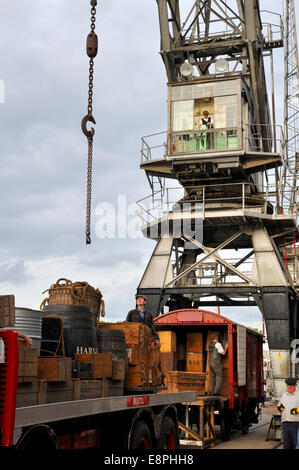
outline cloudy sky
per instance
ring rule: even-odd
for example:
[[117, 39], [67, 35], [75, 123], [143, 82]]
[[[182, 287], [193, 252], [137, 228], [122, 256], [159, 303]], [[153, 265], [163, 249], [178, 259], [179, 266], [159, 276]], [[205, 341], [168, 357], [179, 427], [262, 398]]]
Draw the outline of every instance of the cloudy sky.
[[[92, 242], [91, 246], [85, 246], [85, 216], [87, 145], [80, 126], [82, 117], [86, 114], [87, 99], [88, 59], [85, 52], [85, 40], [89, 31], [90, 17], [90, 0], [26, 0], [10, 1], [0, 0], [0, 80], [5, 86], [5, 102], [0, 103], [1, 140], [0, 155], [1, 166], [0, 233], [0, 294], [14, 294], [19, 307], [38, 308], [44, 296], [42, 292], [59, 278], [65, 277], [74, 281], [86, 281], [102, 290], [106, 303], [107, 321], [122, 320], [129, 309], [134, 307], [134, 295], [155, 243], [141, 238], [115, 237], [100, 239], [96, 232], [100, 205], [106, 203], [116, 208], [120, 197], [125, 200], [132, 220], [135, 201], [148, 195], [150, 191], [145, 175], [139, 170], [140, 154], [140, 137], [165, 130], [167, 89], [164, 66], [159, 55], [160, 38], [157, 6], [155, 0], [102, 0], [98, 2], [96, 29], [99, 39], [99, 53], [95, 60], [94, 115], [97, 122], [95, 135], [93, 193]], [[277, 107], [282, 118], [283, 80], [282, 57], [278, 51], [275, 60], [275, 76], [277, 84]], [[251, 323], [262, 319], [257, 309], [244, 309], [231, 315], [241, 322]], [[261, 8], [272, 10], [273, 1], [261, 0]], [[274, 5], [280, 13], [282, 3], [278, 0]], [[223, 309], [223, 314], [229, 317], [229, 310]]]

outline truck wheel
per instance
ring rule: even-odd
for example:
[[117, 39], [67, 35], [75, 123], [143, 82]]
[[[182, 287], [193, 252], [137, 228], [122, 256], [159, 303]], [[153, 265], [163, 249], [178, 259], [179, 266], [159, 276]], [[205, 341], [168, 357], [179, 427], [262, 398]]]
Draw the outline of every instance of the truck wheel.
[[169, 416], [165, 417], [162, 423], [161, 431], [160, 436], [158, 442], [158, 449], [177, 449], [179, 448], [179, 444], [178, 431], [173, 420]]
[[146, 423], [142, 421], [138, 421], [134, 427], [131, 434], [130, 444], [130, 448], [133, 449], [142, 449], [146, 450], [148, 449], [152, 449], [152, 436], [149, 428]]

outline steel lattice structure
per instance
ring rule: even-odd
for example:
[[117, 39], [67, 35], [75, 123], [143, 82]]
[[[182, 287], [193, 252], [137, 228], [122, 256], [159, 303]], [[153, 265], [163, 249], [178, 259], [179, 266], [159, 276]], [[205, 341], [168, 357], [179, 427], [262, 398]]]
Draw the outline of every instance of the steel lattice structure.
[[[156, 0], [159, 14], [161, 41], [160, 53], [165, 66], [168, 83], [168, 131], [142, 139], [141, 167], [149, 178], [176, 180], [185, 191], [177, 198], [176, 188], [166, 188], [160, 205], [149, 209], [143, 201], [139, 201], [143, 223], [141, 230], [146, 237], [156, 241], [156, 245], [138, 287], [138, 292], [147, 295], [149, 308], [155, 317], [166, 307], [172, 310], [210, 306], [258, 306], [265, 320], [272, 364], [277, 365], [274, 376], [275, 392], [278, 397], [284, 384], [280, 360], [283, 355], [284, 374], [288, 375], [291, 341], [298, 337], [299, 325], [298, 305], [299, 266], [295, 247], [299, 240], [299, 232], [295, 215], [288, 209], [296, 209], [297, 144], [298, 92], [298, 60], [294, 5], [294, 0], [289, 0], [285, 41], [286, 53], [286, 124], [288, 153], [285, 157], [285, 137], [276, 133], [277, 125], [272, 125], [264, 62], [265, 57], [272, 57], [272, 49], [283, 48], [282, 19], [278, 25], [262, 22], [259, 0]], [[275, 170], [275, 192], [270, 188], [268, 171]], [[202, 116], [211, 114], [210, 128], [203, 121]], [[160, 145], [149, 140], [163, 136]], [[282, 169], [280, 183], [278, 188], [278, 171]], [[273, 34], [273, 27], [278, 27], [278, 36]], [[266, 23], [270, 35], [264, 33]], [[151, 186], [155, 200], [158, 195]]]
[[285, 32], [284, 36], [285, 58], [285, 76], [284, 109], [284, 122], [286, 141], [286, 151], [281, 182], [281, 204], [285, 211], [292, 210], [297, 216], [298, 208], [298, 195], [297, 178], [299, 167], [299, 73], [299, 66], [295, 7], [294, 0], [286, 0], [285, 11]]

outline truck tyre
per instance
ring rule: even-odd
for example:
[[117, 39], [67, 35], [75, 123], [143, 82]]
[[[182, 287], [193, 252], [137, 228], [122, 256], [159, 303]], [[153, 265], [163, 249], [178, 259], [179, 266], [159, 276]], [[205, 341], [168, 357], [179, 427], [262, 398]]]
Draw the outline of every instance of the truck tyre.
[[160, 436], [158, 442], [158, 449], [177, 449], [179, 448], [179, 444], [178, 431], [173, 420], [168, 416], [163, 419]]
[[153, 448], [152, 441], [152, 436], [150, 430], [148, 426], [145, 422], [141, 421], [138, 421], [134, 427], [131, 433], [130, 444], [130, 448], [133, 449], [147, 450]]

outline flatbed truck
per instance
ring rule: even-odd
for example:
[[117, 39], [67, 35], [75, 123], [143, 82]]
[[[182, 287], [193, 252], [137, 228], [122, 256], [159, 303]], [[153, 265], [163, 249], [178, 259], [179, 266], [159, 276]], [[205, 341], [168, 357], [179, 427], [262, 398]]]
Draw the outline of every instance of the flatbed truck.
[[93, 448], [112, 449], [175, 449], [179, 447], [178, 422], [176, 404], [196, 400], [196, 392], [191, 391], [172, 393], [150, 393], [69, 401], [32, 406], [16, 407], [18, 364], [18, 332], [11, 330], [1, 330], [0, 337], [2, 355], [0, 359], [0, 447], [5, 447], [24, 450], [87, 449]]

